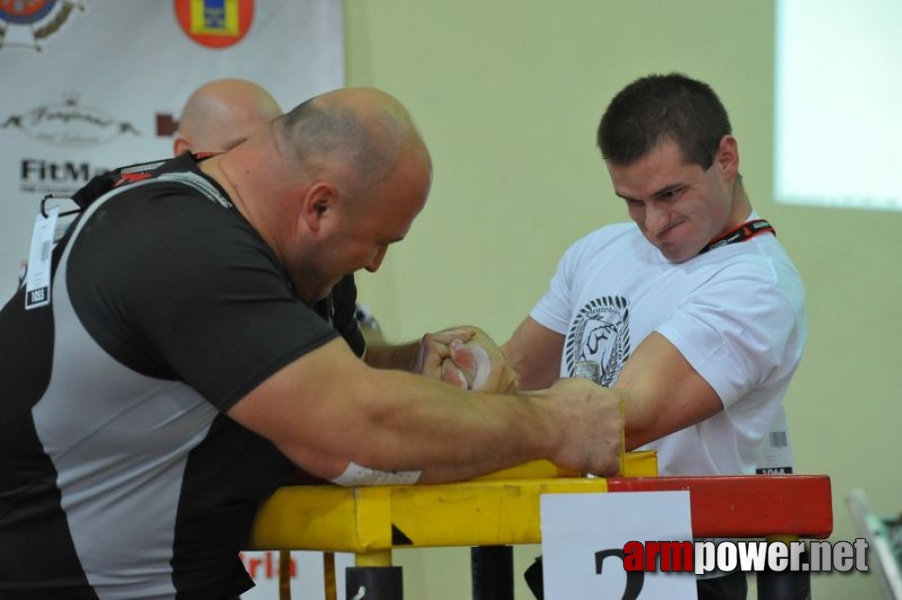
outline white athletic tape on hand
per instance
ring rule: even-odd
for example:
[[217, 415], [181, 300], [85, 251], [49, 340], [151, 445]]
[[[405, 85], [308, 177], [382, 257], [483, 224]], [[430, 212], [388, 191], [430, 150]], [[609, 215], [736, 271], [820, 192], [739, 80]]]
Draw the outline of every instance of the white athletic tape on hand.
[[343, 473], [330, 481], [335, 484], [346, 487], [382, 485], [411, 485], [416, 483], [422, 475], [422, 471], [382, 471], [358, 465], [351, 461]]
[[487, 381], [491, 372], [491, 362], [488, 353], [483, 347], [476, 343], [468, 344], [476, 362], [476, 372], [472, 383], [469, 389], [479, 390]]

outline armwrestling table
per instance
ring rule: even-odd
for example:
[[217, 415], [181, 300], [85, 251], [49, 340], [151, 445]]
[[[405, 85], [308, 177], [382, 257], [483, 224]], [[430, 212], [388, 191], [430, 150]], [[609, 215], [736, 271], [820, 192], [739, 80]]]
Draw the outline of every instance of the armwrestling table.
[[[280, 599], [290, 599], [290, 550], [309, 550], [325, 552], [326, 600], [335, 600], [334, 552], [354, 553], [356, 566], [348, 568], [346, 580], [347, 600], [356, 600], [355, 591], [366, 586], [365, 600], [403, 600], [401, 568], [392, 566], [392, 549], [463, 546], [472, 547], [473, 600], [513, 600], [512, 544], [540, 544], [540, 495], [552, 493], [602, 493], [689, 490], [693, 533], [696, 538], [758, 538], [786, 542], [801, 538], [827, 538], [833, 530], [830, 477], [821, 475], [769, 475], [697, 477], [657, 477], [655, 452], [627, 452], [622, 461], [622, 478], [586, 478], [540, 460], [469, 481], [451, 484], [346, 488], [329, 485], [281, 487], [259, 510], [252, 533], [251, 549], [280, 551]], [[758, 574], [758, 596], [760, 600], [804, 600], [802, 591], [809, 586], [809, 573], [771, 572]]]

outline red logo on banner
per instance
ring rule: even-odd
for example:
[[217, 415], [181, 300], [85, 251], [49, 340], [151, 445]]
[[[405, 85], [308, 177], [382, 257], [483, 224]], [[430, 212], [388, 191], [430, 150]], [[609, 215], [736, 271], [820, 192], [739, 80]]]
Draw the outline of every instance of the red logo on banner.
[[253, 0], [175, 0], [175, 12], [180, 25], [187, 35], [198, 44], [212, 48], [224, 48], [238, 43], [249, 32], [253, 18]]
[[78, 9], [84, 12], [85, 8], [80, 0], [0, 0], [0, 49], [5, 46], [29, 48], [38, 51], [42, 49], [39, 42], [51, 36], [59, 30], [67, 20], [73, 10]]
[[52, 10], [56, 0], [32, 0], [24, 2], [20, 1], [4, 0], [0, 0], [0, 17], [11, 22], [18, 24], [32, 24], [46, 16]]

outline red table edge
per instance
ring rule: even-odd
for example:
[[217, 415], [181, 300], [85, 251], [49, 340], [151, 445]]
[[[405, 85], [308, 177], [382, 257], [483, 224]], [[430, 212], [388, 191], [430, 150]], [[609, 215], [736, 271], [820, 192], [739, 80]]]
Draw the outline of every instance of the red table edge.
[[776, 535], [796, 535], [802, 538], [827, 538], [833, 531], [832, 500], [830, 478], [824, 475], [751, 475], [747, 476], [716, 476], [607, 478], [608, 492], [636, 492], [689, 490], [693, 535], [700, 538], [707, 537], [755, 538]]

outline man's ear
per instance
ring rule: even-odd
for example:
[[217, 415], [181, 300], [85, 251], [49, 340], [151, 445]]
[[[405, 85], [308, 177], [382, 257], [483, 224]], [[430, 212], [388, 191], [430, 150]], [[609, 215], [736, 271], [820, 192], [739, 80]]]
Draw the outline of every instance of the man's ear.
[[174, 140], [173, 145], [173, 156], [178, 156], [182, 154], [191, 150], [191, 145], [189, 141], [185, 138], [179, 135], [177, 135]]
[[721, 138], [715, 161], [719, 170], [725, 177], [732, 178], [738, 174], [739, 168], [739, 160], [738, 143], [734, 136], [730, 135], [726, 135]]
[[339, 197], [337, 188], [329, 182], [317, 182], [308, 189], [302, 202], [300, 217], [310, 231], [319, 232], [329, 219], [333, 216]]

